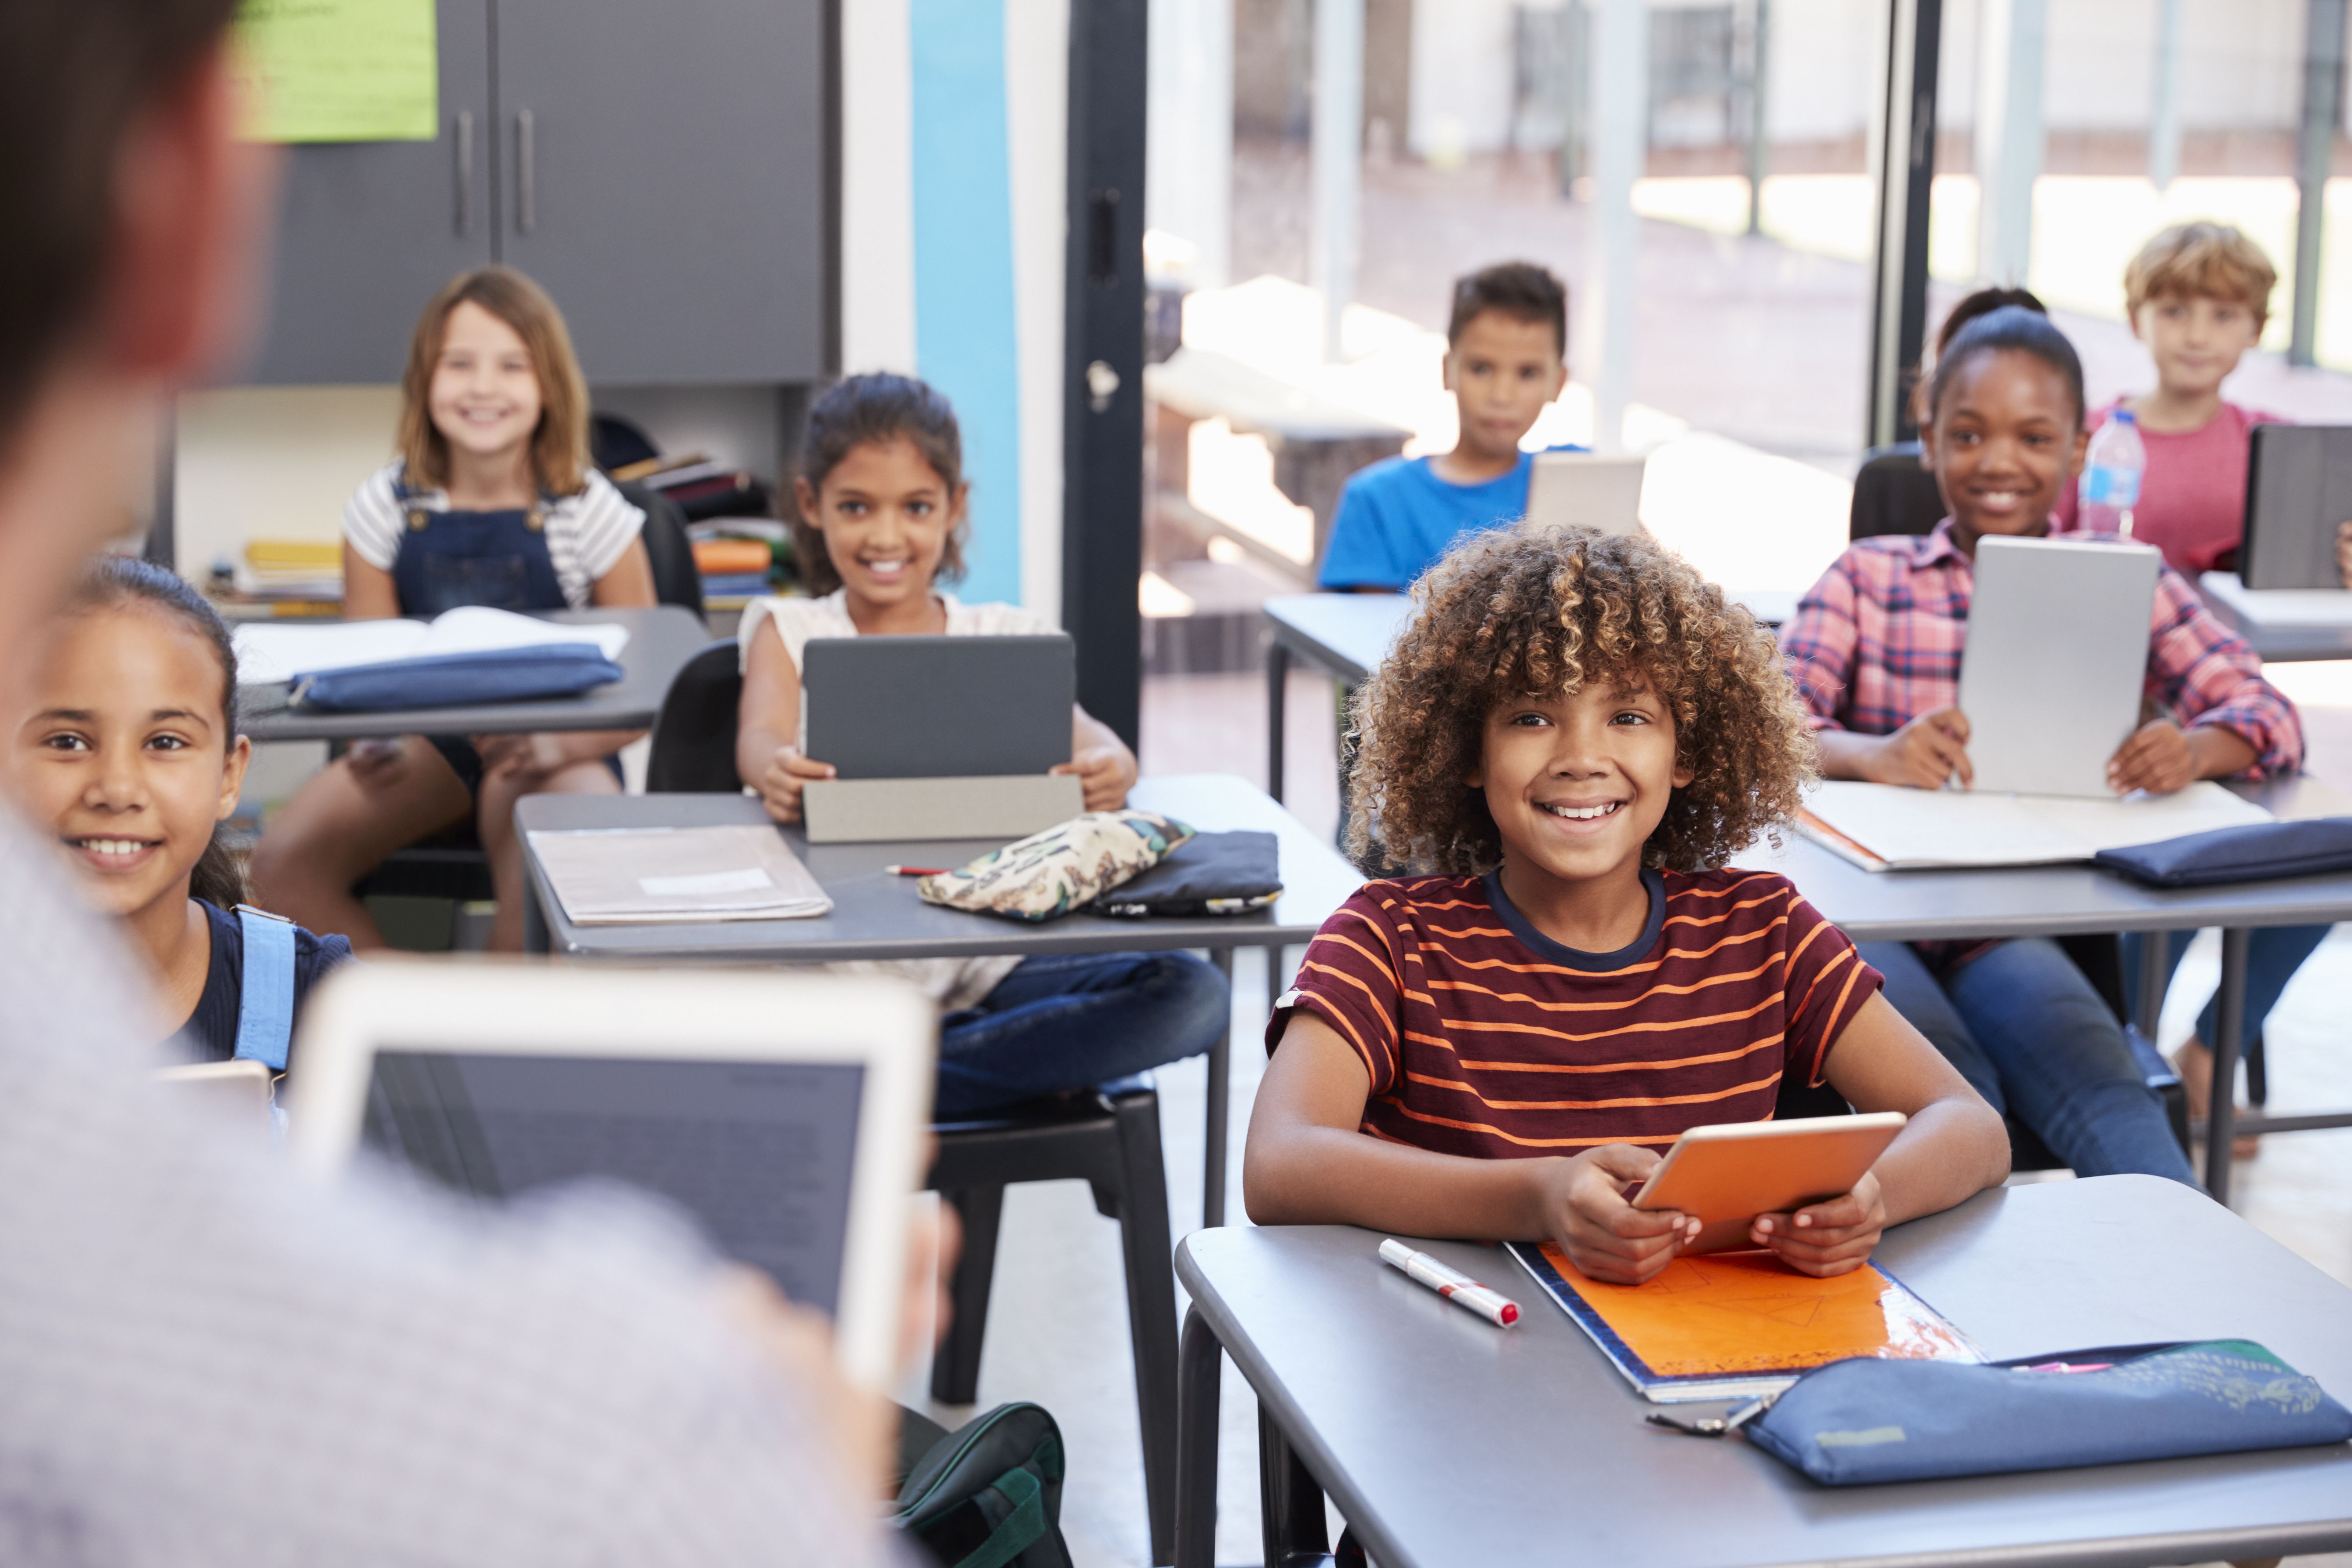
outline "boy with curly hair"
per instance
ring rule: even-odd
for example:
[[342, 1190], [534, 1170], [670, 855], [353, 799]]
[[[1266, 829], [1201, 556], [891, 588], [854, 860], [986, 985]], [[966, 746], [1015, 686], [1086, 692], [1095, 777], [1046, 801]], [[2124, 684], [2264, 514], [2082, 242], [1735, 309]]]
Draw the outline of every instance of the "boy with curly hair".
[[1351, 851], [1408, 863], [1422, 873], [1369, 882], [1324, 925], [1267, 1029], [1271, 1062], [1256, 1100], [1244, 1161], [1246, 1205], [1256, 1223], [1347, 1223], [1427, 1237], [1554, 1241], [1591, 1278], [1636, 1284], [1659, 1273], [1698, 1229], [1696, 1216], [1633, 1209], [1624, 1195], [1686, 1127], [1771, 1118], [1783, 1076], [1830, 1085], [1859, 1110], [1905, 1111], [1911, 1122], [1853, 1193], [1755, 1222], [1750, 1239], [1808, 1274], [1843, 1274], [1864, 1262], [1885, 1226], [1944, 1208], [2005, 1177], [2009, 1149], [2000, 1119], [1878, 994], [1880, 978], [1780, 875], [1721, 868], [1726, 860], [1791, 816], [1813, 768], [1814, 745], [1769, 634], [1679, 558], [1648, 540], [1559, 528], [1483, 534], [1458, 546], [1423, 580], [1415, 617], [1358, 698]]

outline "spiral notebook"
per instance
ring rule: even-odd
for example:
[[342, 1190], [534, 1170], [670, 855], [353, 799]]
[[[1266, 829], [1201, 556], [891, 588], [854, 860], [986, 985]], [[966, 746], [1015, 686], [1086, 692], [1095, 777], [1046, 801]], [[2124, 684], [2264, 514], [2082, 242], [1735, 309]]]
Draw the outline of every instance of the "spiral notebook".
[[1608, 1285], [1584, 1277], [1555, 1245], [1510, 1243], [1507, 1249], [1559, 1307], [1587, 1333], [1640, 1394], [1654, 1404], [1748, 1399], [1779, 1391], [1809, 1369], [1853, 1356], [1982, 1363], [1987, 1357], [1968, 1337], [1893, 1277], [1872, 1265], [1827, 1279], [1799, 1273], [1766, 1251], [1727, 1252], [1679, 1258], [1651, 1280], [1640, 1286]]

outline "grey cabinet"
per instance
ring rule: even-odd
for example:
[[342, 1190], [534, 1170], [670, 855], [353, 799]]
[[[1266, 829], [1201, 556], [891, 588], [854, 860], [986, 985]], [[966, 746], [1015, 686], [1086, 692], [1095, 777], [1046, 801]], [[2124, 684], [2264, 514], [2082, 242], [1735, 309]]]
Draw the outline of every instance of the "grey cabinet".
[[243, 379], [262, 384], [381, 383], [399, 379], [417, 315], [433, 292], [456, 273], [494, 259], [493, 142], [489, 0], [437, 0], [440, 133], [436, 141], [313, 144], [289, 148], [283, 169], [280, 216], [260, 344]]
[[536, 277], [563, 310], [588, 378], [602, 384], [770, 383], [816, 380], [825, 374], [828, 203], [824, 0], [439, 0], [442, 136], [436, 142], [292, 148], [268, 329], [247, 380], [260, 384], [395, 380], [418, 310], [454, 272], [498, 259]]
[[625, 383], [813, 379], [822, 374], [825, 140], [821, 20], [816, 5], [779, 0], [684, 0], [591, 6], [595, 21], [583, 26], [582, 0], [498, 0], [500, 102], [509, 205], [500, 239], [503, 258], [540, 279], [564, 309], [592, 380]]

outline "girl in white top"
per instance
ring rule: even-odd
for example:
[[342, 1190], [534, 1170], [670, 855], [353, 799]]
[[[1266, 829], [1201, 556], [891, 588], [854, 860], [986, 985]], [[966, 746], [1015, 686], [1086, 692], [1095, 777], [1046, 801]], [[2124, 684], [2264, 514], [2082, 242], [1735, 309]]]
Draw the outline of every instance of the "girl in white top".
[[[458, 605], [483, 605], [520, 611], [655, 604], [651, 563], [640, 537], [645, 516], [587, 465], [588, 395], [559, 311], [537, 284], [509, 269], [491, 268], [458, 276], [428, 304], [416, 330], [404, 378], [399, 459], [363, 481], [345, 510], [345, 618], [434, 616]], [[489, 861], [498, 900], [490, 946], [520, 950], [523, 866], [512, 811], [521, 795], [547, 791], [614, 792], [620, 786], [614, 754], [635, 736], [624, 731], [551, 734], [417, 736], [361, 742], [303, 786], [271, 822], [251, 861], [255, 888], [273, 907], [316, 931], [348, 934], [356, 948], [382, 945], [383, 938], [351, 886], [396, 849], [472, 820]]]
[[[936, 585], [961, 574], [968, 486], [961, 478], [959, 430], [946, 399], [920, 381], [887, 374], [851, 376], [821, 397], [811, 411], [793, 529], [797, 565], [815, 599], [761, 598], [747, 608], [739, 629], [744, 673], [737, 742], [738, 772], [778, 822], [798, 822], [805, 782], [834, 776], [833, 766], [803, 754], [801, 652], [812, 637], [1021, 634], [1054, 630], [1040, 618], [1008, 604], [962, 605]], [[942, 1028], [937, 1114], [947, 1119], [1055, 1091], [1083, 1089], [1204, 1050], [1227, 1027], [1228, 994], [1223, 979], [1202, 961], [1180, 953], [929, 962], [908, 970], [949, 1011]], [[1071, 759], [1052, 771], [1081, 779], [1087, 810], [1118, 808], [1138, 774], [1135, 756], [1107, 725], [1074, 707]]]

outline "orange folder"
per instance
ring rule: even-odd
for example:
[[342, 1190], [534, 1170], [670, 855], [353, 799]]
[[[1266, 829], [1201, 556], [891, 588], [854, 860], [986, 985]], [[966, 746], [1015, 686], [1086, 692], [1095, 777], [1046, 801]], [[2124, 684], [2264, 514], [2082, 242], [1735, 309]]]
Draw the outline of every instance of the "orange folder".
[[1871, 1266], [1825, 1279], [1791, 1270], [1769, 1251], [1727, 1252], [1680, 1258], [1645, 1285], [1604, 1284], [1582, 1275], [1558, 1247], [1545, 1243], [1539, 1255], [1599, 1324], [1591, 1321], [1565, 1299], [1559, 1301], [1647, 1393], [1646, 1383], [1608, 1342], [1612, 1338], [1653, 1380], [1772, 1378], [1852, 1357], [1980, 1361], [1982, 1355], [1969, 1339], [1899, 1283]]

